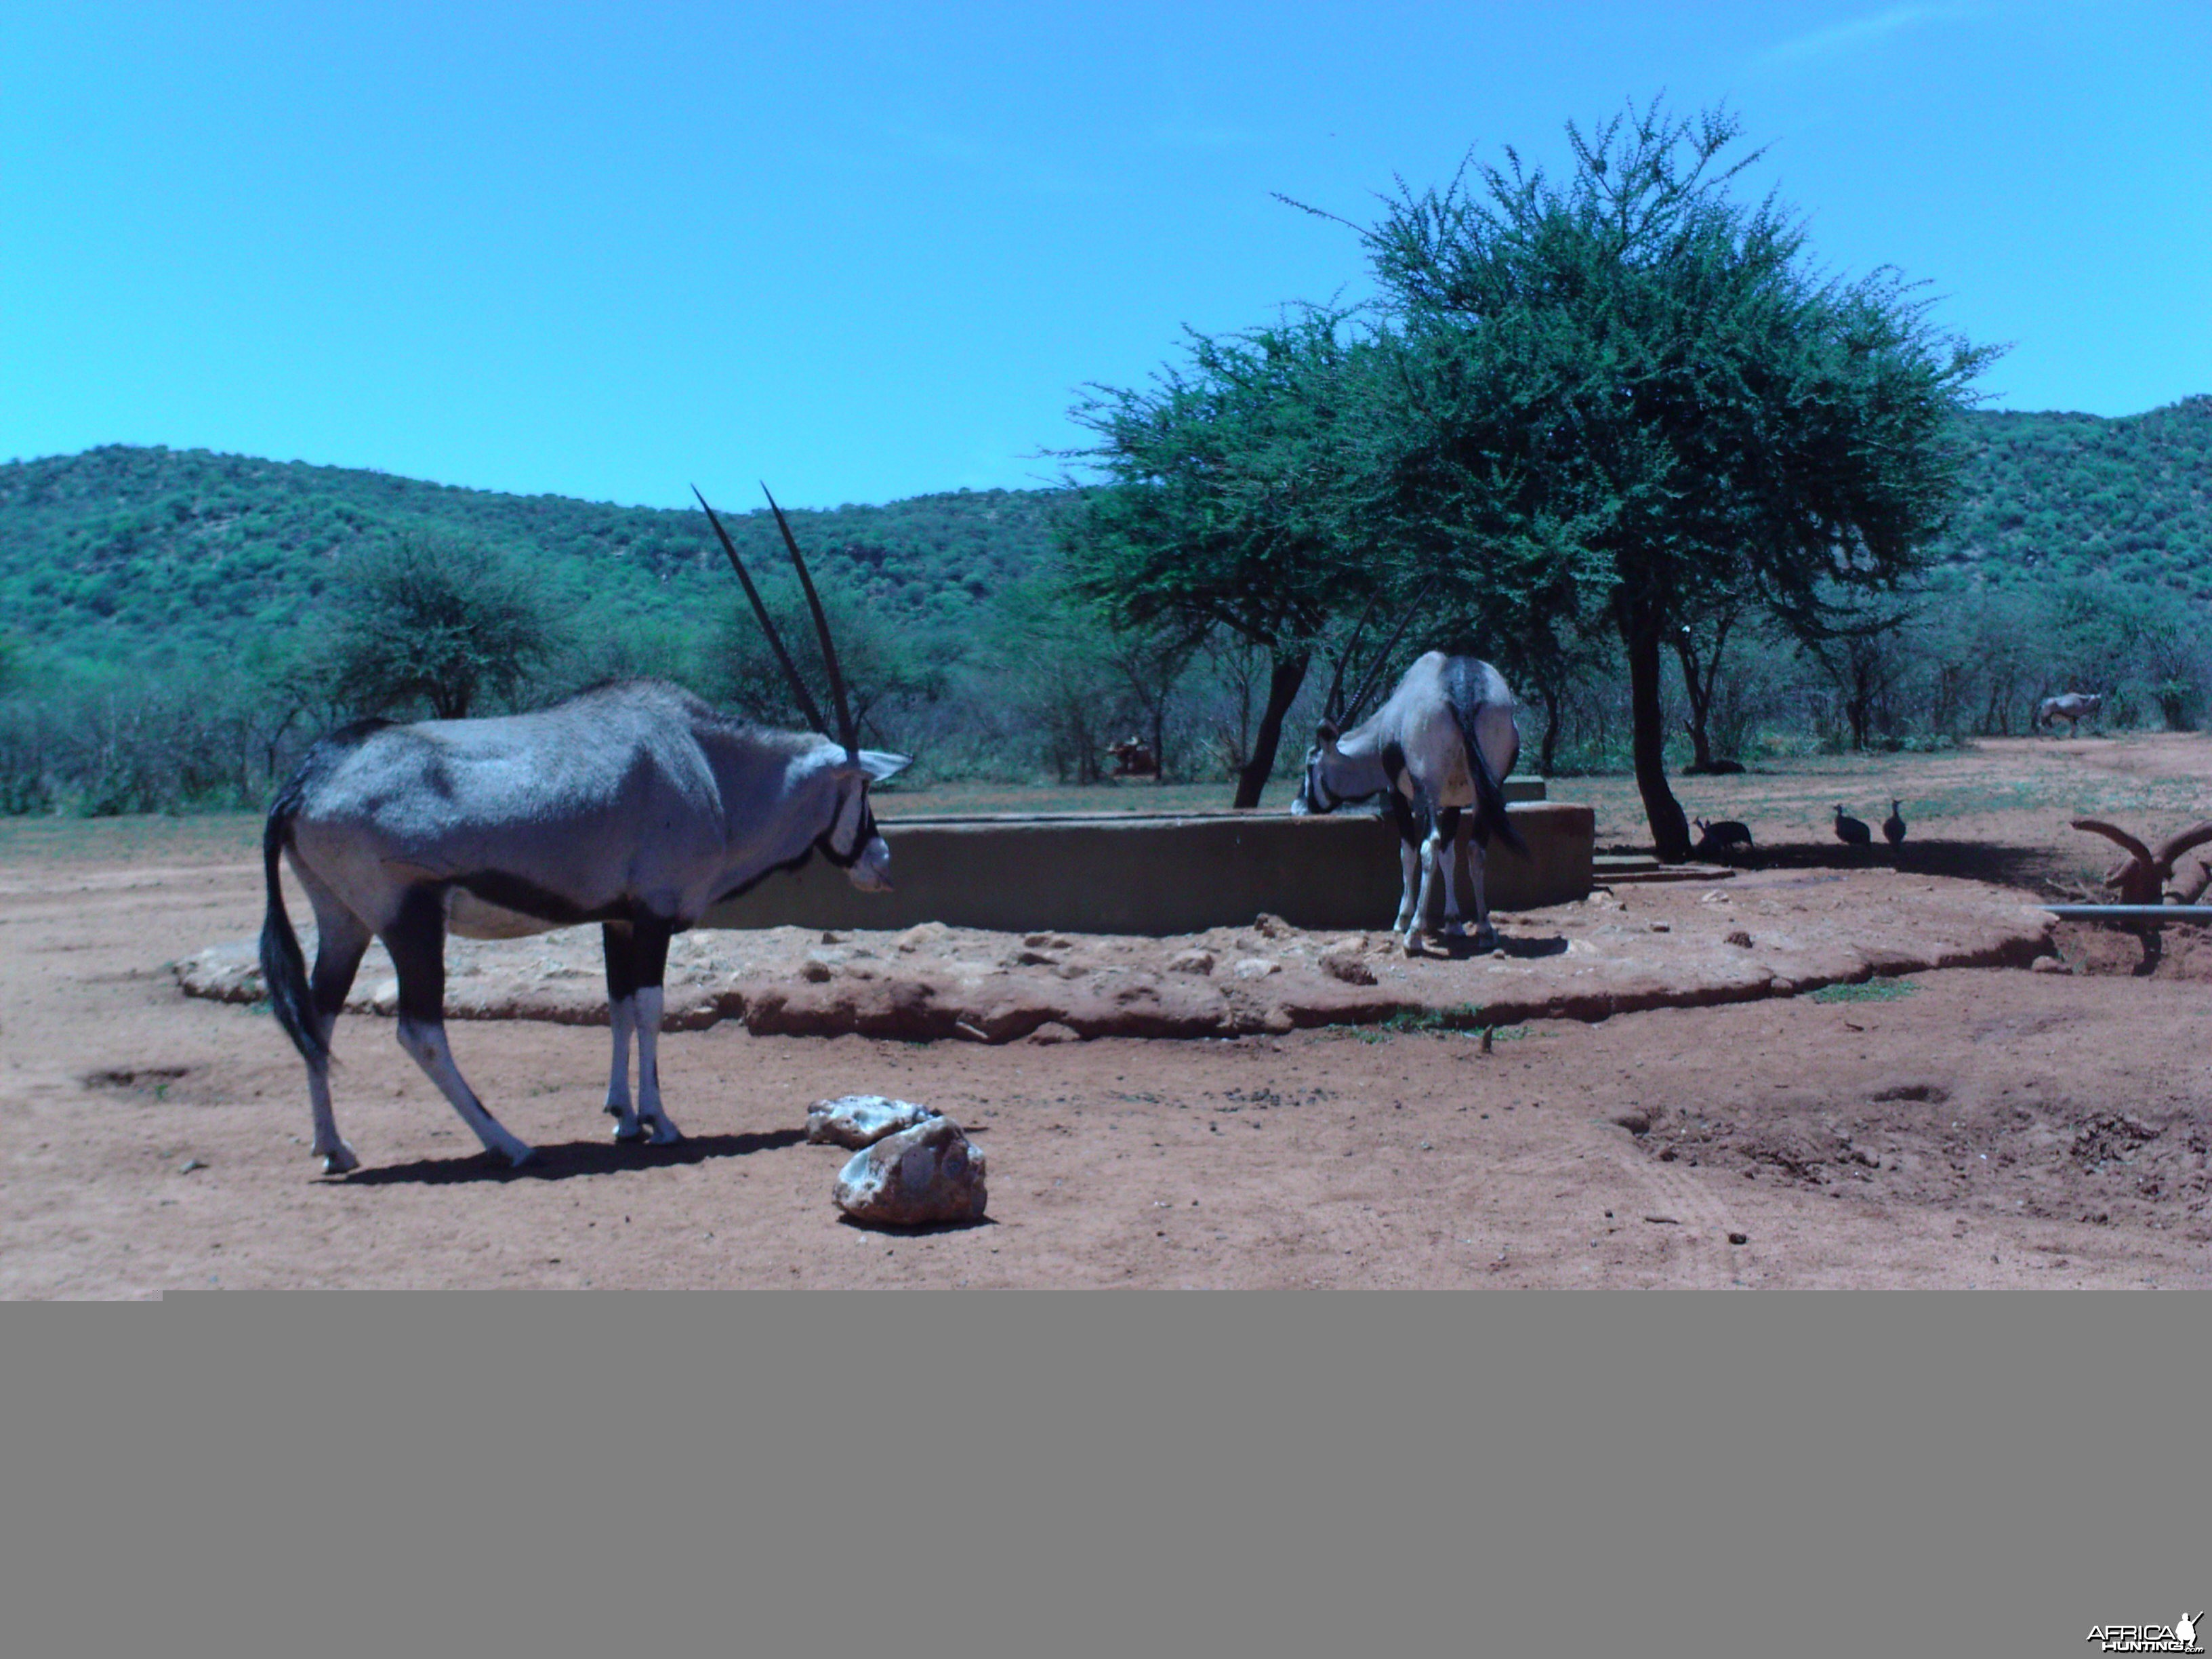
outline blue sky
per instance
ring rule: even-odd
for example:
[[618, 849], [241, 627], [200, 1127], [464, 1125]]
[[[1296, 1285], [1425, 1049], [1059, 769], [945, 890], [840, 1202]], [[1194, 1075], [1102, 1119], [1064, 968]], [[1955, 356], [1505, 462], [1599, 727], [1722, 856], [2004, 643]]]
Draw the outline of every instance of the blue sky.
[[1993, 406], [2130, 414], [2212, 388], [2212, 4], [2158, 3], [836, 6], [109, 5], [0, 3], [0, 459], [145, 442], [362, 467], [481, 488], [676, 506], [694, 480], [736, 507], [755, 505], [757, 478], [799, 507], [1052, 481], [1084, 384], [1137, 385], [1176, 350], [1183, 325], [1226, 331], [1270, 320], [1284, 303], [1367, 291], [1353, 233], [1280, 204], [1278, 191], [1364, 223], [1393, 183], [1441, 183], [1467, 154], [1560, 158], [1563, 131], [1662, 91], [1680, 113], [1724, 100], [1770, 154], [1752, 177], [1805, 214], [1820, 262], [1847, 276], [1887, 263], [1930, 283], [1944, 325], [2013, 349], [1984, 380]]

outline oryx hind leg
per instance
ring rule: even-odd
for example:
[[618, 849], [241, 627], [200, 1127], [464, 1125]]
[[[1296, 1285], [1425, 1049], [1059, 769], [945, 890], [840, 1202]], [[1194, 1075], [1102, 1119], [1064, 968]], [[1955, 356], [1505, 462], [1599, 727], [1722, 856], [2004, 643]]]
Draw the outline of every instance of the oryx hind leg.
[[1479, 953], [1498, 950], [1500, 942], [1491, 919], [1486, 896], [1486, 848], [1483, 839], [1468, 836], [1469, 824], [1462, 824], [1462, 838], [1466, 848], [1475, 917], [1474, 947]]
[[344, 1174], [359, 1166], [358, 1158], [336, 1128], [330, 1082], [329, 1046], [331, 1036], [372, 935], [368, 926], [311, 875], [295, 868], [317, 918], [318, 949], [310, 981], [312, 1008], [319, 1025], [325, 1059], [308, 1066], [313, 1136], [313, 1152], [322, 1159], [325, 1174]]
[[442, 1024], [445, 917], [442, 895], [434, 887], [412, 889], [401, 902], [398, 915], [381, 935], [393, 962], [398, 981], [398, 1042], [444, 1095], [487, 1150], [519, 1166], [534, 1157], [532, 1149], [500, 1125], [469, 1088], [452, 1058]]

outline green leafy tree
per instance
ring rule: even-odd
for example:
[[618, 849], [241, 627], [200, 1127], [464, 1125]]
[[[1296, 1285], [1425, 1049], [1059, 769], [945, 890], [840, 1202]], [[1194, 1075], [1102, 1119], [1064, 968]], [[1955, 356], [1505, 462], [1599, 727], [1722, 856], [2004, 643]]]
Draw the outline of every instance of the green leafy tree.
[[[892, 621], [842, 584], [825, 576], [817, 581], [854, 720], [873, 741], [896, 746], [906, 705], [939, 695], [945, 681], [941, 656], [909, 626]], [[806, 723], [759, 622], [741, 593], [725, 593], [717, 605], [697, 678], [712, 699], [757, 721], [783, 729], [803, 729]], [[823, 710], [833, 708], [817, 629], [794, 579], [763, 571], [757, 562], [751, 567], [780, 635]]]
[[370, 714], [426, 704], [435, 719], [465, 719], [487, 699], [513, 702], [556, 649], [556, 634], [531, 579], [520, 567], [481, 544], [418, 534], [352, 556], [341, 572], [325, 652], [325, 672], [335, 702]]
[[1061, 543], [1074, 588], [1103, 605], [1115, 625], [1194, 641], [1216, 629], [1268, 653], [1269, 684], [1257, 728], [1238, 779], [1234, 805], [1254, 807], [1274, 765], [1283, 721], [1305, 679], [1317, 641], [1333, 617], [1360, 609], [1376, 581], [1388, 576], [1374, 512], [1373, 424], [1363, 343], [1346, 335], [1345, 313], [1313, 309], [1276, 325], [1222, 339], [1191, 333], [1188, 364], [1166, 367], [1146, 391], [1101, 388], [1073, 414], [1099, 441], [1073, 454], [1105, 475], [1106, 485], [1086, 491], [1062, 523]]
[[1751, 596], [1808, 641], [1832, 631], [1832, 595], [1889, 589], [1923, 564], [1945, 520], [1958, 465], [1949, 435], [1972, 378], [1994, 354], [1932, 331], [1921, 302], [1892, 271], [1849, 283], [1821, 279], [1806, 259], [1804, 231], [1771, 198], [1753, 207], [1732, 199], [1729, 184], [1757, 155], [1723, 164], [1739, 124], [1724, 112], [1676, 120], [1654, 102], [1585, 133], [1569, 125], [1573, 175], [1558, 184], [1507, 151], [1510, 171], [1488, 167], [1419, 196], [1404, 188], [1364, 236], [1392, 311], [1397, 514], [1430, 548], [1479, 574], [1511, 611], [1604, 619], [1627, 658], [1635, 774], [1660, 855], [1686, 858], [1689, 825], [1665, 777], [1662, 662], [1679, 629], [1737, 595]]

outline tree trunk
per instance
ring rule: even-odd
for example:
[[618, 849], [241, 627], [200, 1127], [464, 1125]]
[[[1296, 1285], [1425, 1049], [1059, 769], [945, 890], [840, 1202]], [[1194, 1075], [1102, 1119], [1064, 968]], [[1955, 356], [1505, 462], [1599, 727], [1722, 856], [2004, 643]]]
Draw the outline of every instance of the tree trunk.
[[1273, 664], [1267, 702], [1249, 757], [1240, 774], [1233, 804], [1236, 808], [1256, 807], [1273, 767], [1285, 717], [1302, 686], [1310, 659], [1304, 653], [1288, 658], [1277, 657]]
[[1556, 689], [1547, 687], [1543, 689], [1546, 708], [1546, 720], [1540, 747], [1540, 772], [1548, 779], [1553, 773], [1557, 749], [1562, 726], [1561, 698]]
[[1671, 792], [1664, 770], [1664, 727], [1662, 679], [1662, 623], [1656, 605], [1623, 605], [1620, 614], [1630, 675], [1633, 728], [1632, 744], [1635, 774], [1658, 856], [1663, 862], [1686, 862], [1692, 853], [1687, 817]]
[[1693, 760], [1690, 769], [1695, 774], [1711, 774], [1715, 764], [1709, 736], [1710, 713], [1716, 696], [1718, 667], [1735, 614], [1731, 611], [1717, 617], [1711, 657], [1701, 659], [1692, 629], [1686, 623], [1678, 629], [1674, 643], [1680, 663], [1689, 709], [1685, 726], [1693, 744]]

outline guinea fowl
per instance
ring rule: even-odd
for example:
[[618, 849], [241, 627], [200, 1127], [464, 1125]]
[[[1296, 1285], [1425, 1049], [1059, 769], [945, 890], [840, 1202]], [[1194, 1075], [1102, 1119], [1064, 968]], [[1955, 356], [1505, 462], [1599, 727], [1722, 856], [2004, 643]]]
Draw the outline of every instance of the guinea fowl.
[[1737, 846], [1750, 848], [1753, 840], [1747, 825], [1736, 821], [1723, 821], [1711, 823], [1699, 817], [1694, 822], [1700, 836], [1692, 850], [1697, 853], [1710, 855], [1721, 854]]
[[1871, 843], [1871, 830], [1866, 823], [1847, 814], [1840, 804], [1836, 806], [1834, 829], [1838, 839], [1848, 846], [1864, 847]]
[[1891, 814], [1881, 826], [1884, 837], [1893, 848], [1899, 846], [1905, 837], [1907, 827], [1899, 810], [1900, 802], [1893, 797]]

